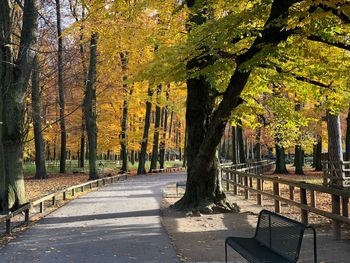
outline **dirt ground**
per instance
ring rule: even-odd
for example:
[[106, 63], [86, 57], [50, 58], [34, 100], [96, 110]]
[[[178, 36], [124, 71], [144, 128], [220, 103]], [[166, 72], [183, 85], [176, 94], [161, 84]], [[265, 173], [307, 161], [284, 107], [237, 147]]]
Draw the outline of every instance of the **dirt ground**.
[[[164, 196], [162, 206], [162, 222], [181, 260], [192, 262], [202, 261], [206, 262], [211, 261], [224, 261], [224, 242], [225, 238], [232, 235], [241, 236], [253, 236], [256, 226], [257, 216], [261, 209], [255, 205], [255, 202], [245, 203], [237, 203], [241, 209], [241, 213], [232, 213], [205, 215], [194, 215], [190, 213], [181, 212], [170, 208], [170, 205], [176, 202], [180, 197], [184, 190], [179, 188], [179, 195], [176, 194], [176, 186], [173, 184], [164, 189]], [[292, 167], [289, 167], [290, 175], [276, 175], [269, 173], [272, 176], [279, 176], [286, 179], [299, 180], [321, 181], [322, 176], [322, 172], [314, 172], [310, 169], [305, 169], [306, 175], [294, 175]], [[331, 221], [326, 218], [310, 213], [309, 218], [310, 223], [316, 225], [320, 233], [327, 233], [331, 232]], [[300, 221], [300, 209], [299, 209], [282, 204], [282, 213], [287, 216]], [[319, 194], [317, 198], [318, 207], [327, 210], [330, 208], [330, 198]], [[273, 210], [273, 202], [267, 198], [264, 198], [264, 209]], [[343, 226], [344, 237], [349, 240], [349, 226]], [[234, 262], [246, 262], [239, 256], [234, 254]], [[232, 202], [237, 202], [237, 197], [228, 195], [229, 200]], [[252, 193], [252, 200], [256, 200], [255, 199]], [[282, 188], [282, 196], [285, 194]]]
[[[206, 215], [194, 215], [190, 213], [180, 212], [168, 207], [179, 199], [176, 193], [175, 185], [169, 185], [164, 191], [164, 197], [162, 205], [162, 222], [176, 250], [179, 257], [182, 261], [202, 261], [206, 262], [211, 261], [224, 261], [224, 241], [226, 237], [232, 235], [233, 232], [248, 236], [253, 235], [258, 211], [254, 213], [243, 210], [239, 214], [235, 213], [230, 213]], [[243, 224], [247, 227], [243, 229], [238, 227]], [[237, 256], [236, 260], [243, 260]]]

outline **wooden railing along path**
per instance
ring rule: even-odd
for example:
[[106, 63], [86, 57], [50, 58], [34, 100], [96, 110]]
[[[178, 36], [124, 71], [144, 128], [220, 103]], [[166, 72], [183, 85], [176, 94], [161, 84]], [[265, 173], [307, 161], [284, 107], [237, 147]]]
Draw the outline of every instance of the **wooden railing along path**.
[[25, 218], [24, 219], [24, 223], [28, 223], [30, 218], [30, 210], [32, 210], [39, 205], [39, 213], [43, 213], [45, 211], [45, 207], [48, 201], [53, 205], [55, 205], [58, 199], [65, 200], [67, 199], [67, 194], [71, 194], [71, 196], [75, 196], [78, 191], [84, 192], [86, 188], [92, 189], [94, 187], [99, 187], [103, 185], [110, 184], [123, 179], [127, 179], [127, 174], [121, 174], [121, 175], [106, 177], [100, 179], [89, 181], [85, 183], [69, 187], [51, 194], [45, 196], [29, 203], [23, 206], [17, 210], [9, 213], [3, 216], [0, 216], [0, 222], [6, 222], [6, 233], [11, 235], [12, 228], [11, 219], [20, 214], [24, 214]]
[[[331, 219], [333, 228], [333, 235], [335, 239], [341, 239], [341, 223], [350, 224], [349, 212], [348, 206], [350, 195], [350, 191], [346, 190], [303, 182], [295, 181], [268, 176], [262, 174], [264, 170], [271, 169], [274, 164], [273, 162], [269, 162], [255, 166], [245, 167], [230, 166], [221, 168], [222, 181], [226, 183], [226, 191], [232, 191], [234, 195], [239, 195], [239, 189], [243, 189], [245, 199], [250, 199], [251, 193], [255, 193], [257, 205], [263, 206], [263, 200], [262, 195], [274, 201], [274, 211], [278, 213], [281, 211], [281, 203], [283, 203], [300, 208], [301, 218], [302, 223], [308, 224], [308, 214], [311, 212], [324, 217]], [[330, 196], [332, 201], [331, 212], [317, 207], [317, 194], [324, 194]], [[287, 187], [289, 193], [288, 196], [281, 196], [281, 187]], [[272, 184], [272, 191], [266, 188], [267, 183]], [[295, 192], [299, 192], [299, 197], [295, 196]]]

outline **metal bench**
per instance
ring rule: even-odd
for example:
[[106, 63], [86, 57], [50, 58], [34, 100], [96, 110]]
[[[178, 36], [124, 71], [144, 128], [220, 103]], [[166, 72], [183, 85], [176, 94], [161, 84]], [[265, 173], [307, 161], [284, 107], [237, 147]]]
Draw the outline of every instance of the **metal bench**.
[[262, 210], [259, 215], [258, 221], [255, 234], [253, 238], [235, 237], [227, 237], [225, 241], [225, 262], [227, 262], [227, 246], [230, 246], [246, 259], [250, 262], [273, 263], [289, 263], [298, 261], [300, 250], [305, 229], [311, 229], [313, 232], [314, 260], [315, 263], [317, 262], [316, 233], [315, 229], [311, 226], [303, 224], [299, 222], [280, 215], [266, 210]]

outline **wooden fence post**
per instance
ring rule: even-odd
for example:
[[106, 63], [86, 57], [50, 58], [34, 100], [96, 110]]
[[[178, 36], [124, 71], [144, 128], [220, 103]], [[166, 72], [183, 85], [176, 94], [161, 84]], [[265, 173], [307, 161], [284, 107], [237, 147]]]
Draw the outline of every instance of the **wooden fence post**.
[[43, 202], [40, 202], [40, 213], [43, 213], [45, 210], [45, 201], [41, 201]]
[[25, 210], [25, 222], [28, 223], [29, 223], [29, 208]]
[[73, 188], [72, 191], [72, 196], [75, 196], [75, 188]]
[[316, 192], [313, 190], [311, 190], [310, 193], [311, 198], [311, 202], [310, 202], [312, 207], [316, 208]]
[[[259, 193], [257, 193], [257, 204], [261, 206], [263, 205], [262, 202], [262, 195]], [[262, 191], [262, 180], [258, 178], [257, 179], [257, 190]]]
[[64, 191], [63, 194], [63, 200], [66, 200], [66, 191]]
[[9, 236], [11, 233], [11, 219], [9, 218], [7, 219], [6, 220], [6, 232]]
[[[273, 194], [276, 196], [280, 196], [280, 192], [279, 183], [277, 182], [273, 182]], [[276, 213], [280, 213], [281, 208], [280, 203], [280, 201], [275, 199], [274, 201], [275, 211]], [[279, 178], [277, 177], [276, 177], [274, 178]]]
[[[246, 187], [244, 190], [245, 194], [245, 199], [249, 199], [249, 191]], [[248, 183], [248, 176], [244, 176], [244, 184], [247, 188], [249, 186]]]
[[349, 216], [348, 207], [349, 198], [343, 197], [342, 198], [342, 214], [344, 217], [348, 217]]
[[54, 195], [52, 198], [52, 206], [54, 206], [56, 202], [56, 199]]
[[289, 186], [289, 196], [290, 200], [294, 200], [294, 186]]
[[237, 177], [237, 173], [234, 172], [233, 176], [234, 188], [234, 192], [233, 190], [234, 195], [237, 195], [238, 193], [238, 188], [237, 184], [238, 182]]
[[226, 171], [225, 173], [226, 177], [225, 175], [226, 179], [226, 190], [229, 191], [230, 189], [230, 185], [229, 181], [230, 179], [230, 175], [231, 173]]
[[[307, 194], [306, 189], [302, 188], [300, 188], [300, 203], [304, 205], [307, 205]], [[308, 224], [308, 211], [303, 209], [302, 207], [301, 209], [301, 219], [302, 223], [307, 224]]]
[[[336, 240], [340, 240], [341, 238], [341, 227], [340, 222], [336, 220], [332, 220], [333, 234], [333, 238]], [[332, 213], [340, 215], [340, 197], [337, 195], [332, 194]]]

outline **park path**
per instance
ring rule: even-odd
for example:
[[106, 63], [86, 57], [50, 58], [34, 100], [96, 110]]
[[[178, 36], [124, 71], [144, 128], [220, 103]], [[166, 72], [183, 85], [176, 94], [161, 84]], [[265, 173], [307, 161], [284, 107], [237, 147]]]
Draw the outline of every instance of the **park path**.
[[167, 235], [160, 222], [159, 209], [162, 196], [162, 188], [170, 183], [186, 179], [184, 174], [177, 174], [173, 175], [131, 177], [124, 181], [104, 187], [97, 191], [84, 195], [52, 213], [0, 250], [0, 262], [9, 262], [13, 263], [32, 262], [56, 263], [97, 262], [105, 263], [112, 262], [158, 262], [171, 263], [179, 261]]

